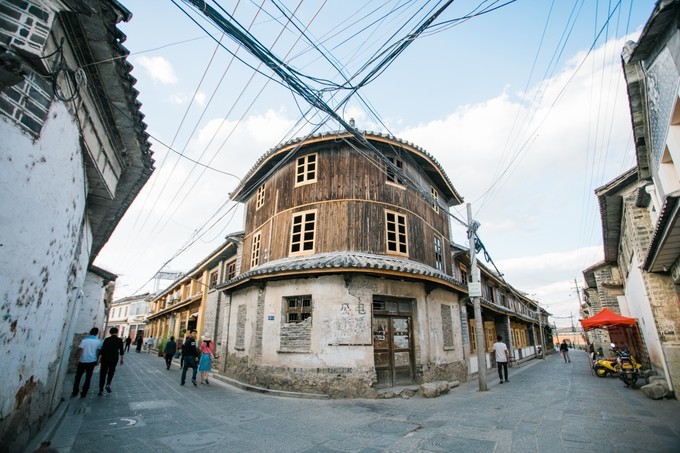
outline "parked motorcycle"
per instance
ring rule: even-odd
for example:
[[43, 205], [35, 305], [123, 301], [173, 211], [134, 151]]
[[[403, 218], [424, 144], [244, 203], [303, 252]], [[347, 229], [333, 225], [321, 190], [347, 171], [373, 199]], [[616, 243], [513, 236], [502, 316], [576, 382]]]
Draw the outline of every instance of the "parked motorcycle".
[[614, 376], [618, 376], [628, 387], [632, 386], [634, 388], [639, 377], [642, 365], [636, 361], [632, 355], [624, 348], [618, 348], [612, 344], [612, 352], [616, 354], [616, 357], [602, 359], [595, 361], [593, 368], [596, 376], [603, 378], [609, 375]]
[[626, 384], [626, 387], [636, 388], [636, 383], [640, 375], [641, 364], [637, 363], [631, 354], [627, 351], [621, 350], [619, 354], [617, 366], [620, 379]]
[[611, 358], [606, 358], [600, 359], [595, 361], [593, 367], [595, 375], [601, 378], [607, 377], [609, 375], [613, 376], [618, 375], [617, 362], [618, 357], [613, 357]]

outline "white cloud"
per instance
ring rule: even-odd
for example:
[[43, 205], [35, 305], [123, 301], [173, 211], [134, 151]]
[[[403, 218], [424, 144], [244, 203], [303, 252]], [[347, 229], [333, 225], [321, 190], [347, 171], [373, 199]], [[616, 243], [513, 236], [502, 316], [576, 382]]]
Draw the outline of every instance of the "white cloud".
[[206, 95], [204, 92], [200, 91], [196, 93], [196, 94], [194, 97], [195, 102], [200, 105], [203, 106], [205, 106], [206, 99]]
[[186, 103], [189, 101], [189, 97], [187, 95], [179, 93], [175, 93], [170, 95], [168, 99], [171, 103], [181, 105]]
[[136, 60], [152, 79], [166, 85], [173, 85], [177, 83], [178, 79], [170, 62], [163, 57], [157, 56], [155, 57], [139, 56]]

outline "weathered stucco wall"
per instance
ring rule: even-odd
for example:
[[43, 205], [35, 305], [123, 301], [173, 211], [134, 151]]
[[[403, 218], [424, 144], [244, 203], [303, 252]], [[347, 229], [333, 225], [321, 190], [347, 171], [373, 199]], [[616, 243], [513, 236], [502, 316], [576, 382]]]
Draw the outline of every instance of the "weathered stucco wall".
[[0, 301], [3, 320], [0, 330], [5, 368], [0, 394], [0, 445], [23, 445], [54, 408], [54, 402], [59, 400], [62, 385], [64, 350], [71, 347], [70, 329], [85, 277], [90, 235], [84, 218], [85, 204], [85, 181], [78, 129], [62, 103], [53, 103], [40, 137], [35, 142], [4, 117], [0, 118], [0, 253]]
[[[625, 309], [621, 307], [623, 316], [633, 317], [637, 319], [639, 328], [643, 336], [652, 367], [659, 375], [668, 376], [668, 371], [661, 343], [649, 302], [649, 298], [645, 286], [644, 277], [637, 257], [637, 253], [633, 253], [630, 269], [625, 289]], [[672, 384], [668, 381], [669, 386]]]
[[[438, 289], [426, 291], [423, 284], [390, 280], [358, 275], [333, 275], [329, 276], [272, 281], [264, 285], [234, 292], [231, 296], [231, 308], [223, 327], [229, 334], [226, 360], [224, 371], [227, 375], [262, 387], [330, 394], [336, 397], [370, 397], [375, 395], [375, 376], [372, 335], [372, 308], [374, 295], [413, 299], [413, 344], [416, 382], [427, 382], [440, 379], [465, 380], [468, 371], [464, 359], [458, 300], [455, 293]], [[313, 309], [311, 318], [297, 324], [285, 324], [285, 301], [288, 296], [311, 296]], [[444, 321], [442, 317], [443, 310], [449, 310], [450, 316]], [[443, 325], [447, 330], [448, 338], [445, 343]]]

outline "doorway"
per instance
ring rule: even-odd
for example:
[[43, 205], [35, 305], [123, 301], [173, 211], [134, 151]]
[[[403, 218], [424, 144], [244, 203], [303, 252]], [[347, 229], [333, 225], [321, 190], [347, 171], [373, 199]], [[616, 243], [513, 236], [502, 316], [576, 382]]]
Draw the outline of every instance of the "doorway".
[[377, 387], [381, 388], [412, 384], [414, 381], [413, 344], [411, 308], [412, 300], [396, 300], [374, 299], [373, 308], [373, 334], [374, 364], [377, 376]]

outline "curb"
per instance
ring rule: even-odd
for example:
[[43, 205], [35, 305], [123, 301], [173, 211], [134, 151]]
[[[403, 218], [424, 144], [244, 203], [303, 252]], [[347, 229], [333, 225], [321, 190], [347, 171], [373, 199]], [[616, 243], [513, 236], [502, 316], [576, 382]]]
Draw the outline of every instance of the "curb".
[[28, 444], [23, 453], [31, 453], [38, 449], [43, 441], [48, 440], [51, 442], [56, 432], [63, 420], [65, 415], [67, 412], [70, 404], [69, 400], [62, 399], [58, 407], [53, 414], [49, 416], [48, 420], [44, 427], [40, 431]]
[[213, 372], [212, 377], [213, 380], [217, 380], [221, 382], [243, 390], [283, 397], [296, 398], [326, 400], [330, 399], [330, 396], [325, 394], [319, 394], [287, 391], [270, 389], [255, 386], [241, 382], [231, 378], [229, 378]]

